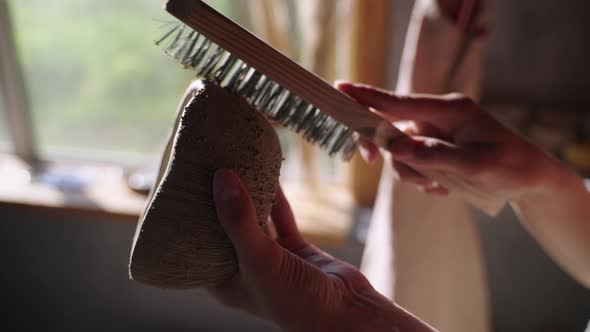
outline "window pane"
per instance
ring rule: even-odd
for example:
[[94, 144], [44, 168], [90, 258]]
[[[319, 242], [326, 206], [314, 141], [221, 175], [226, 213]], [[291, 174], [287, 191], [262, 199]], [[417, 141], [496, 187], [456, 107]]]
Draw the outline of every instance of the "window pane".
[[8, 132], [8, 127], [6, 123], [6, 116], [3, 97], [2, 95], [2, 91], [0, 91], [0, 152], [5, 152], [11, 150], [9, 133]]
[[86, 154], [93, 151], [102, 150], [131, 153], [146, 153], [160, 151], [164, 138], [171, 126], [176, 106], [193, 73], [185, 70], [172, 59], [166, 56], [160, 48], [154, 45], [154, 41], [169, 29], [174, 18], [162, 11], [161, 1], [131, 0], [14, 0], [10, 2], [20, 59], [24, 69], [36, 135], [41, 151], [47, 153], [56, 148], [78, 149]]

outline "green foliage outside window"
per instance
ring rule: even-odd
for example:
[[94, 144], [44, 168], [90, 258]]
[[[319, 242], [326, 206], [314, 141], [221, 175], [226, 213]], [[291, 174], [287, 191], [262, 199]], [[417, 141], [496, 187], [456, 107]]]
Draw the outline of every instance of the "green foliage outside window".
[[7, 144], [9, 139], [8, 130], [7, 132], [6, 117], [4, 111], [4, 105], [2, 93], [0, 90], [0, 151], [7, 150], [8, 150]]
[[[47, 152], [56, 147], [78, 149], [87, 153], [94, 150], [101, 150], [137, 153], [147, 153], [158, 151], [171, 125], [176, 106], [189, 81], [194, 77], [192, 72], [186, 71], [154, 45], [154, 41], [169, 28], [174, 18], [163, 11], [160, 0], [12, 0], [10, 5], [20, 60], [23, 65], [36, 137], [42, 152]], [[229, 1], [208, 1], [220, 11], [228, 13]]]

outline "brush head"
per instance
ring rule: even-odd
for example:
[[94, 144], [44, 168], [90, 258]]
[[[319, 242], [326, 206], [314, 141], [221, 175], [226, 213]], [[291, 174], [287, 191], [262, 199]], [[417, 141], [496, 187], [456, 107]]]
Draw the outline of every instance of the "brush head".
[[[330, 155], [340, 154], [344, 160], [350, 159], [357, 147], [358, 137], [357, 133], [282, 85], [198, 32], [183, 24], [177, 24], [160, 38], [155, 44], [163, 47], [166, 53], [175, 59], [186, 68], [194, 70], [198, 77], [210, 80], [229, 90], [234, 94], [244, 98], [252, 107], [258, 110], [273, 121], [281, 124], [299, 134], [305, 139], [311, 143], [327, 150]], [[200, 2], [170, 1], [170, 6], [201, 5]], [[167, 8], [174, 12], [181, 13], [189, 13], [194, 9]], [[362, 116], [375, 116], [366, 109]], [[351, 98], [345, 97], [345, 102], [351, 102]], [[337, 95], [343, 95], [330, 87]], [[331, 97], [322, 95], [322, 99]]]
[[277, 188], [282, 155], [277, 135], [266, 119], [242, 99], [213, 83], [205, 82], [202, 89], [195, 94], [182, 112], [166, 171], [155, 192], [137, 229], [130, 262], [130, 275], [132, 279], [163, 288], [190, 288], [218, 284], [231, 278], [239, 269], [233, 247], [217, 218], [212, 189], [213, 177], [216, 170], [222, 168], [230, 168], [238, 173], [252, 197], [256, 208], [258, 222], [262, 227], [268, 219]]

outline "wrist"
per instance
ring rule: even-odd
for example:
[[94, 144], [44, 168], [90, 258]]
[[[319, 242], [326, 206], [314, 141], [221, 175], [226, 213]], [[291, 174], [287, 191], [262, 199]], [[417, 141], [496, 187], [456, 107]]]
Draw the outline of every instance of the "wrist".
[[518, 207], [522, 207], [532, 205], [537, 205], [544, 199], [550, 199], [558, 194], [569, 191], [582, 183], [581, 179], [575, 172], [558, 160], [542, 152], [538, 152], [542, 155], [538, 160], [536, 170], [533, 171], [536, 179], [529, 188], [525, 188], [524, 192], [511, 202]]

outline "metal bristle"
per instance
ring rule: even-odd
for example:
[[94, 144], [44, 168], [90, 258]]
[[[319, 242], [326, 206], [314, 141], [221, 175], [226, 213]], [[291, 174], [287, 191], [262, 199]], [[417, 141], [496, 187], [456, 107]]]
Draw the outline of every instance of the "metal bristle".
[[357, 142], [357, 135], [351, 130], [317, 108], [311, 105], [267, 77], [197, 32], [182, 24], [178, 24], [159, 39], [155, 44], [163, 47], [167, 54], [179, 61], [186, 68], [191, 68], [195, 69], [199, 77], [217, 82], [220, 86], [228, 89], [233, 93], [244, 98], [254, 107], [265, 114], [270, 119], [278, 122], [301, 134], [306, 140], [327, 150], [330, 155], [341, 154], [344, 159], [349, 159], [356, 148]]

